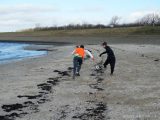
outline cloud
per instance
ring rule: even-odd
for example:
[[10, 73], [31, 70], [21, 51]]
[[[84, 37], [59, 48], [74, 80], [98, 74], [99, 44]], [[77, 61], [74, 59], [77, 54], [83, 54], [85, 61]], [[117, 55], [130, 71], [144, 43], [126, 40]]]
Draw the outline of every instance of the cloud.
[[57, 9], [52, 8], [54, 7], [48, 6], [37, 6], [29, 4], [23, 4], [19, 5], [16, 5], [12, 6], [6, 5], [8, 6], [4, 5], [0, 5], [0, 15], [5, 15], [19, 13], [28, 13], [32, 12], [36, 13], [43, 12], [52, 12], [56, 10]]
[[159, 14], [160, 16], [160, 10], [148, 10], [144, 11], [137, 11], [133, 12], [126, 16], [122, 17], [122, 21], [125, 23], [130, 23], [134, 22], [139, 19], [148, 14], [153, 14], [151, 13]]
[[[102, 6], [89, 6], [87, 7], [85, 6], [77, 8], [73, 7], [74, 8], [57, 8], [51, 5], [40, 5], [24, 4], [20, 4], [18, 5], [0, 5], [0, 17], [1, 15], [0, 22], [0, 27], [1, 27], [0, 31], [14, 31], [28, 28], [32, 28], [36, 26], [35, 25], [39, 23], [42, 26], [46, 26], [63, 25], [71, 23], [76, 24], [81, 24], [86, 23], [97, 24], [101, 23], [102, 24], [108, 24], [112, 16], [112, 13], [106, 12], [106, 8]], [[145, 15], [151, 13], [155, 12], [159, 14], [160, 10], [148, 10], [146, 11], [135, 11], [129, 14], [121, 13], [122, 14], [121, 19], [121, 23], [126, 23], [133, 22]]]
[[[0, 17], [1, 15], [0, 24], [1, 28], [0, 31], [14, 31], [22, 29], [31, 28], [35, 27], [35, 25], [39, 23], [42, 26], [64, 25], [67, 24], [72, 23], [77, 24], [75, 23], [79, 23], [81, 24], [85, 22], [90, 23], [102, 23], [97, 21], [100, 21], [96, 18], [98, 13], [97, 12], [101, 13], [102, 11], [103, 13], [104, 8], [96, 6], [76, 8], [74, 9], [67, 8], [63, 9], [52, 7], [54, 6], [46, 5], [41, 6], [26, 4], [20, 4], [18, 5], [11, 6], [7, 5], [0, 5]], [[104, 19], [102, 18], [98, 17], [100, 18], [98, 19]]]
[[[36, 23], [40, 23], [49, 22], [47, 23], [51, 24], [51, 20], [49, 20], [54, 18], [52, 16], [52, 18], [48, 15], [52, 15], [52, 14], [57, 12], [58, 10], [53, 7], [48, 5], [49, 6], [38, 6], [27, 4], [21, 4], [23, 5], [18, 5], [10, 6], [0, 5], [0, 17], [1, 15], [0, 23], [1, 29], [0, 31], [14, 31], [19, 29], [33, 27]], [[14, 29], [11, 28], [13, 27]]]
[[74, 12], [87, 13], [85, 12], [89, 13], [93, 13], [102, 12], [105, 10], [102, 6], [94, 6], [92, 7], [84, 7], [80, 8], [72, 9], [70, 11]]

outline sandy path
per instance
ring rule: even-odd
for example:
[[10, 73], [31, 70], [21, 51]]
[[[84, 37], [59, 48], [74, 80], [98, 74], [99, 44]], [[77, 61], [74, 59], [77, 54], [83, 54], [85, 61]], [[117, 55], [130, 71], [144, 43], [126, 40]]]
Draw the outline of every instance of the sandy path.
[[[16, 64], [1, 65], [0, 72], [0, 80], [1, 78], [0, 91], [1, 96], [0, 101], [2, 105], [15, 105], [16, 103], [20, 103], [19, 108], [5, 113], [4, 109], [0, 109], [1, 118], [6, 115], [11, 115], [11, 117], [5, 116], [9, 119], [24, 120], [92, 120], [105, 120], [109, 119], [114, 120], [134, 120], [138, 119], [143, 120], [143, 119], [156, 120], [160, 117], [160, 99], [159, 95], [160, 87], [160, 59], [159, 46], [145, 45], [144, 46], [138, 45], [112, 45], [117, 57], [117, 62], [115, 74], [111, 77], [109, 74], [109, 66], [107, 71], [95, 71], [94, 64], [91, 60], [86, 60], [83, 65], [81, 73], [81, 77], [72, 80], [70, 74], [71, 76], [70, 68], [68, 71], [68, 67], [72, 67], [72, 60], [70, 54], [73, 48], [72, 46], [57, 48], [58, 51], [50, 51], [48, 55], [44, 57], [25, 60], [14, 63]], [[98, 55], [94, 48], [104, 51], [99, 46], [87, 46], [94, 51], [95, 56], [99, 56]], [[101, 59], [97, 57], [96, 60], [98, 61]], [[29, 97], [36, 97], [30, 100]], [[55, 70], [60, 70], [58, 71], [52, 72]]]

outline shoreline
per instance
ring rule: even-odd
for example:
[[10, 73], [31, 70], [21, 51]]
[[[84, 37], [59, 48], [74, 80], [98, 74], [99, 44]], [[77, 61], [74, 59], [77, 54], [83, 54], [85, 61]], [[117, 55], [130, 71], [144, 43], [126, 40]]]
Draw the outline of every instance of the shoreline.
[[5, 43], [19, 43], [30, 44], [43, 45], [57, 45], [61, 46], [65, 45], [69, 45], [72, 43], [66, 42], [52, 42], [38, 41], [25, 41], [11, 40], [0, 40], [0, 42]]
[[47, 53], [40, 55], [29, 56], [20, 58], [13, 58], [9, 60], [8, 59], [1, 61], [0, 65], [1, 64], [4, 64], [13, 63], [27, 59], [35, 58], [39, 58], [47, 55], [48, 53], [49, 52], [56, 51], [58, 50], [52, 47], [64, 46], [69, 45], [71, 44], [67, 43], [69, 44], [65, 43], [61, 43], [53, 42], [52, 44], [48, 43], [36, 42], [20, 42], [14, 41], [16, 42], [12, 41], [8, 42], [7, 41], [3, 42], [0, 41], [2, 43], [14, 43], [23, 44], [27, 44], [27, 46], [25, 46], [21, 49], [25, 50], [38, 51], [42, 51]]
[[[7, 41], [7, 46], [3, 49], [6, 49], [4, 52], [2, 48], [2, 53], [3, 55], [7, 55], [7, 57], [3, 58], [3, 56], [1, 56], [0, 64], [5, 64], [12, 63], [20, 61], [27, 59], [36, 58], [43, 56], [46, 56], [47, 55], [49, 50], [48, 49], [48, 48], [39, 50], [38, 47], [39, 46], [42, 48], [42, 46], [47, 47], [47, 46], [41, 45], [41, 46], [39, 45], [35, 45], [35, 43], [33, 47], [33, 44], [22, 43], [22, 46], [21, 44], [20, 46], [21, 43], [17, 43], [15, 46], [13, 41], [11, 44], [13, 46], [10, 48], [9, 44]], [[17, 52], [10, 51], [10, 49], [14, 49]], [[13, 56], [13, 54], [16, 54], [16, 56]], [[19, 45], [19, 46], [17, 49], [17, 45]], [[7, 54], [6, 52], [7, 50]], [[49, 44], [48, 46], [49, 47]], [[20, 52], [22, 53], [19, 53]]]

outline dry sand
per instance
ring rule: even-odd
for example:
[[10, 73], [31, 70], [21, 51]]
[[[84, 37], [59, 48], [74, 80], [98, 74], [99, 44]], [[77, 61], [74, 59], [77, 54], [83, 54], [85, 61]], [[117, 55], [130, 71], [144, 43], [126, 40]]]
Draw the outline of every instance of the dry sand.
[[[62, 46], [58, 47], [48, 46], [40, 46], [36, 49], [49, 49], [48, 55], [42, 57], [26, 59], [21, 61], [0, 65], [0, 82], [1, 80], [0, 89], [0, 106], [1, 104], [0, 113], [0, 120], [13, 120], [11, 119], [20, 120], [109, 120], [107, 119], [116, 120], [158, 120], [160, 116], [160, 46], [152, 45], [136, 45], [119, 44], [115, 45], [111, 45], [115, 52], [117, 60], [115, 72], [113, 76], [110, 76], [110, 67], [106, 70], [95, 71], [95, 64], [101, 60], [100, 58], [96, 57], [95, 63], [88, 59], [83, 64], [81, 72], [81, 76], [73, 80], [71, 74], [72, 60], [71, 53], [74, 47], [75, 46]], [[97, 50], [104, 51], [99, 45], [90, 45], [86, 47], [91, 49], [95, 56], [99, 56]], [[34, 47], [33, 45], [30, 49]]]
[[29, 42], [34, 43], [32, 42], [39, 43], [44, 43], [42, 44], [50, 43], [48, 44], [56, 43], [60, 43], [64, 44], [68, 43], [81, 44], [92, 44], [90, 45], [96, 44], [100, 44], [105, 41], [106, 41], [113, 44], [132, 44], [149, 44], [160, 45], [160, 35], [126, 35], [104, 36], [98, 36], [100, 37], [92, 36], [74, 36], [74, 35], [66, 37], [67, 36], [63, 36], [63, 35], [58, 37], [54, 36], [44, 36], [38, 35], [34, 36], [30, 35], [17, 35], [14, 33], [10, 33], [12, 34], [6, 35], [0, 34], [0, 41], [9, 42]]

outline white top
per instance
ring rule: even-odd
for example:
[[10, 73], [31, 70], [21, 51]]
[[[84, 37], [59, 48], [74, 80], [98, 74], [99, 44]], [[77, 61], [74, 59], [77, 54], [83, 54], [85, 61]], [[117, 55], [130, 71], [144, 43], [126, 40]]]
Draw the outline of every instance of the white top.
[[92, 59], [94, 58], [92, 54], [89, 50], [85, 50], [85, 53], [89, 55]]

